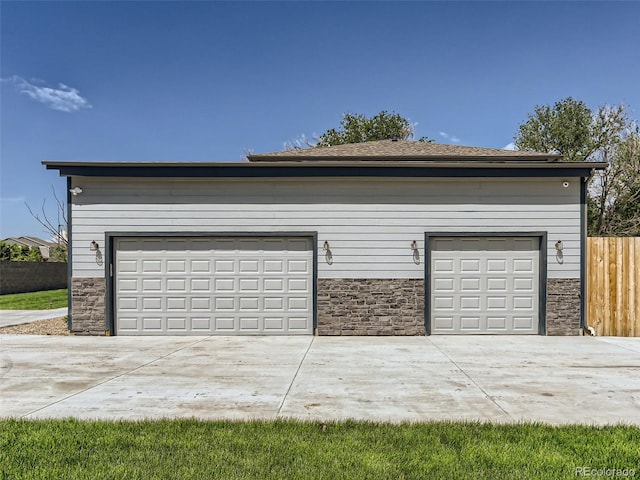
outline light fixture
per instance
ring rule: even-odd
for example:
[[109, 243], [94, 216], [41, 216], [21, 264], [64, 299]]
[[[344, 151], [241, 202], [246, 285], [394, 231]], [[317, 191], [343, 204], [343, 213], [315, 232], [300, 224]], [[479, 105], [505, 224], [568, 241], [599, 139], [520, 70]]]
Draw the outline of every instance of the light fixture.
[[564, 260], [563, 251], [563, 243], [560, 239], [555, 243], [556, 255], [556, 260], [559, 264], [563, 264]]
[[332, 253], [330, 249], [329, 241], [325, 241], [323, 245], [323, 249], [325, 252], [325, 260], [328, 265], [332, 265], [333, 261]]
[[413, 253], [413, 260], [416, 265], [420, 265], [420, 254], [417, 243], [414, 239], [411, 244], [411, 249]]
[[90, 250], [94, 252], [97, 252], [99, 249], [99, 245], [96, 241], [92, 241], [90, 245]]
[[562, 184], [562, 185], [564, 188], [568, 188], [570, 185], [571, 184], [567, 181], [563, 181]]
[[76, 186], [75, 187], [70, 189], [69, 192], [74, 196], [76, 196], [82, 193], [83, 191], [82, 187]]

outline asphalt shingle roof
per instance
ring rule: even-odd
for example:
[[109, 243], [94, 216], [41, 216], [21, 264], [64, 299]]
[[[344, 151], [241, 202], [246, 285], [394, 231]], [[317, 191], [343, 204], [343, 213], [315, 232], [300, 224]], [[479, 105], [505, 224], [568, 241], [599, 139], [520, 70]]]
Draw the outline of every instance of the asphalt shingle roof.
[[562, 156], [537, 152], [516, 151], [477, 147], [431, 143], [403, 140], [382, 140], [340, 145], [325, 147], [316, 147], [261, 154], [248, 155], [250, 162], [271, 161], [300, 161], [323, 160], [404, 160], [494, 160], [498, 161], [517, 160], [534, 160], [557, 161]]

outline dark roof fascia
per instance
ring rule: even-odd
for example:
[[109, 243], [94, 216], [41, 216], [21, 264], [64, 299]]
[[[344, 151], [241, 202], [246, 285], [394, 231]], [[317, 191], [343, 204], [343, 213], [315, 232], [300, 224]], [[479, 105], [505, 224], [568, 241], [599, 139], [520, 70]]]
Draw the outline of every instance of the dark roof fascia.
[[560, 176], [589, 177], [594, 169], [604, 169], [607, 164], [603, 162], [527, 162], [522, 160], [517, 162], [412, 162], [354, 162], [337, 161], [320, 163], [316, 162], [223, 163], [145, 163], [43, 162], [47, 169], [58, 170], [62, 176], [107, 177], [141, 177], [145, 178], [162, 177], [186, 178], [286, 178], [323, 177], [530, 177], [555, 177]]

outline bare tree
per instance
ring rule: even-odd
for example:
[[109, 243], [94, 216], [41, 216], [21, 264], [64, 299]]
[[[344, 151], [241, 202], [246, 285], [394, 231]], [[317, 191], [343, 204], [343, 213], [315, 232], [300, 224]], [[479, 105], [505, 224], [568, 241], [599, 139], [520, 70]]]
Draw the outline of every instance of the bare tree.
[[67, 256], [68, 244], [67, 232], [68, 220], [67, 216], [66, 203], [59, 198], [53, 186], [52, 190], [56, 205], [57, 223], [50, 218], [45, 209], [46, 203], [46, 199], [43, 200], [40, 213], [34, 211], [25, 201], [25, 205], [31, 215], [46, 231], [57, 245], [56, 249], [52, 253], [52, 258], [56, 260], [61, 260], [66, 261]]

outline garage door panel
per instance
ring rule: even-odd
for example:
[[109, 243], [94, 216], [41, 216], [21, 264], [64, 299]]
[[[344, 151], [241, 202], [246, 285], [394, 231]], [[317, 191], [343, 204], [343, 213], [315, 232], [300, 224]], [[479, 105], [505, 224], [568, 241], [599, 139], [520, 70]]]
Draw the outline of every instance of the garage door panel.
[[532, 317], [528, 316], [523, 317], [515, 316], [513, 322], [513, 326], [515, 330], [529, 330], [537, 326], [537, 319], [535, 322]]
[[478, 331], [480, 330], [480, 316], [460, 316], [460, 326], [461, 330], [465, 330]]
[[162, 273], [162, 262], [158, 260], [151, 260], [143, 259], [141, 263], [142, 263], [142, 272], [144, 273], [153, 274]]
[[487, 329], [491, 331], [491, 330], [496, 331], [506, 331], [507, 327], [507, 318], [504, 316], [501, 317], [497, 316], [487, 316]]
[[538, 334], [539, 241], [535, 238], [521, 237], [442, 237], [430, 240], [431, 256], [431, 276], [430, 309], [431, 333], [453, 334], [458, 333], [517, 333]]
[[259, 308], [259, 297], [239, 297], [239, 309], [241, 312], [248, 311], [257, 311]]
[[486, 287], [487, 291], [492, 292], [506, 292], [507, 290], [508, 281], [505, 277], [499, 278], [493, 278], [489, 277], [491, 278], [486, 278]]
[[205, 332], [209, 332], [213, 330], [212, 319], [209, 317], [191, 317], [191, 331], [199, 332], [200, 331]]
[[308, 326], [307, 327], [308, 322], [307, 318], [303, 316], [304, 317], [288, 317], [288, 326], [290, 331], [297, 331], [304, 332], [307, 330]]
[[480, 310], [480, 297], [474, 296], [460, 296], [460, 304], [459, 308], [462, 310]]
[[236, 299], [233, 297], [215, 297], [215, 311], [236, 311]]
[[218, 274], [233, 273], [235, 272], [235, 261], [231, 259], [222, 259], [220, 260], [215, 260], [214, 265], [214, 273]]
[[133, 335], [234, 334], [289, 333], [312, 334], [312, 243], [306, 238], [176, 238], [166, 239], [116, 239], [115, 273], [116, 333]]
[[239, 317], [239, 327], [240, 331], [246, 331], [259, 332], [259, 319], [256, 315], [256, 317]]
[[265, 260], [263, 266], [263, 270], [265, 274], [279, 274], [284, 273], [284, 269], [285, 263], [281, 260]]
[[281, 297], [264, 297], [264, 309], [270, 311], [284, 311], [284, 299]]
[[[166, 278], [166, 291], [174, 293], [182, 292], [186, 292], [187, 278], [183, 277], [184, 278]], [[207, 284], [203, 285], [207, 291], [208, 289], [208, 281]], [[161, 283], [159, 283], [157, 289], [158, 291], [161, 287]], [[202, 288], [195, 288], [195, 290], [202, 290]], [[198, 286], [196, 283], [196, 287]]]
[[215, 292], [234, 292], [236, 289], [235, 284], [235, 280], [232, 278], [215, 278]]
[[162, 318], [158, 316], [156, 317], [142, 317], [142, 331], [161, 331], [162, 327]]
[[264, 331], [278, 331], [283, 329], [285, 324], [283, 317], [264, 317]]
[[166, 309], [169, 311], [187, 311], [187, 298], [183, 297], [168, 297], [166, 300]]
[[[211, 279], [207, 278], [191, 278], [190, 281], [191, 291], [200, 292], [210, 292], [211, 290], [212, 283]], [[168, 282], [172, 281], [168, 278]]]
[[138, 317], [129, 317], [120, 315], [119, 320], [119, 327], [120, 331], [135, 331], [138, 329], [138, 325], [139, 321]]
[[481, 278], [477, 277], [470, 277], [465, 278], [460, 278], [460, 292], [479, 292], [481, 289]]
[[239, 290], [242, 292], [258, 292], [259, 290], [260, 279], [258, 277], [254, 278], [239, 278]]
[[532, 259], [513, 259], [513, 272], [518, 274], [527, 273], [534, 273], [534, 263]]
[[454, 261], [451, 259], [435, 259], [433, 266], [433, 271], [437, 273], [452, 273], [454, 270]]
[[163, 307], [162, 302], [162, 297], [144, 297], [142, 300], [142, 310], [145, 311], [155, 310], [158, 311], [162, 310]]
[[264, 292], [284, 292], [284, 283], [283, 279], [277, 278], [266, 278], [263, 280], [264, 288]]
[[507, 297], [503, 296], [486, 296], [486, 305], [487, 309], [492, 311], [499, 310], [507, 310]]
[[173, 332], [183, 332], [187, 330], [187, 317], [167, 317], [167, 330]]
[[210, 297], [191, 297], [191, 311], [209, 311], [211, 308], [211, 301]]
[[517, 277], [513, 279], [513, 292], [529, 292], [533, 293], [535, 291], [534, 280], [532, 277]]
[[227, 317], [215, 317], [215, 330], [218, 331], [229, 332], [233, 332], [237, 330], [236, 323], [236, 318], [231, 316]]

